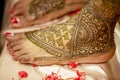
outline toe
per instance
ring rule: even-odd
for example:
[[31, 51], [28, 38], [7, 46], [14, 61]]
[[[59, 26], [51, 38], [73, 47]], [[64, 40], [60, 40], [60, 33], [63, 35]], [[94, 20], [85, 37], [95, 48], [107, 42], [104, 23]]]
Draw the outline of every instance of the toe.
[[10, 17], [12, 17], [24, 15], [24, 11], [22, 9], [21, 7], [21, 9], [17, 9], [17, 10], [10, 9], [9, 13], [10, 15]]
[[15, 16], [12, 18], [11, 19], [11, 24], [13, 28], [21, 28], [29, 26], [31, 23], [33, 19], [34, 21], [34, 16], [28, 15], [29, 14], [25, 15], [20, 15], [23, 13], [20, 14], [19, 12], [19, 15]]
[[18, 41], [17, 41], [9, 43], [11, 48], [15, 47], [16, 46], [20, 46], [21, 48], [20, 44], [22, 44], [22, 41], [20, 40]]
[[12, 9], [15, 9], [20, 6], [19, 3], [20, 5], [20, 0], [16, 2], [12, 7]]
[[11, 47], [14, 52], [19, 51], [23, 48], [23, 47], [18, 44], [14, 45], [13, 47]]
[[[28, 0], [19, 0], [21, 1], [17, 1], [10, 10], [9, 12], [11, 20], [11, 25], [15, 28], [20, 28], [18, 27], [22, 28], [20, 27], [26, 27], [28, 22], [29, 21], [27, 17], [29, 17], [29, 11], [28, 13], [29, 7], [28, 8], [29, 4]], [[31, 20], [31, 19], [30, 18], [30, 20]]]
[[28, 53], [24, 51], [22, 49], [18, 51], [13, 52], [15, 53], [14, 54], [13, 58], [14, 60], [18, 60], [21, 56], [25, 55], [29, 54]]
[[7, 43], [7, 50], [9, 51], [10, 55], [14, 56], [14, 52], [10, 46], [10, 43]]
[[20, 0], [18, 1], [14, 4], [10, 10], [10, 13], [12, 11], [11, 15], [9, 16], [16, 16], [17, 15], [16, 12], [20, 12], [21, 13], [25, 12], [25, 10], [27, 6], [23, 6], [26, 4], [23, 4], [24, 2]]
[[29, 55], [24, 55], [20, 57], [18, 61], [21, 63], [29, 63], [31, 59]]
[[13, 42], [12, 43], [16, 41], [17, 43], [20, 39], [21, 40], [25, 37], [23, 33], [19, 34], [21, 33], [17, 34], [11, 33], [6, 33], [5, 36], [6, 36], [6, 40], [9, 42]]

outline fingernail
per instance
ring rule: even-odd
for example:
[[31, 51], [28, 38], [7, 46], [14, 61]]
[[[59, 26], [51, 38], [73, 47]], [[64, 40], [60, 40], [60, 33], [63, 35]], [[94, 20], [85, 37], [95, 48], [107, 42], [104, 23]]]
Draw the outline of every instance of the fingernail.
[[6, 37], [10, 37], [14, 36], [14, 34], [9, 32], [6, 32], [5, 35]]
[[16, 24], [18, 24], [19, 20], [18, 18], [11, 18], [11, 23]]

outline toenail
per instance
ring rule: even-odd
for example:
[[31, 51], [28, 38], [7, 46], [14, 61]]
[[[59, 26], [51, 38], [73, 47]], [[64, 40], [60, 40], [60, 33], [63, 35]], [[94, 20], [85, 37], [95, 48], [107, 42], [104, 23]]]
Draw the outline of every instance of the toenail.
[[11, 49], [9, 49], [11, 56], [14, 56], [14, 51]]
[[11, 18], [11, 23], [16, 24], [18, 24], [19, 20], [18, 18]]
[[14, 56], [14, 52], [9, 46], [9, 44], [7, 44], [8, 48], [7, 46], [9, 53], [10, 51], [10, 55]]
[[22, 57], [18, 60], [22, 62], [23, 62], [31, 60], [27, 57]]
[[49, 28], [49, 26], [46, 26], [46, 28]]
[[8, 50], [10, 50], [10, 43], [7, 43], [6, 45]]
[[10, 43], [7, 43], [7, 47], [11, 46], [10, 45]]
[[13, 10], [11, 8], [9, 11], [10, 16], [13, 12]]
[[10, 43], [7, 43], [6, 45], [8, 50], [10, 51], [11, 47], [10, 49]]
[[7, 45], [7, 50], [10, 51], [10, 47], [8, 46]]
[[9, 32], [6, 32], [5, 35], [6, 37], [10, 37], [14, 36], [14, 34]]
[[14, 52], [10, 46], [10, 43], [7, 43], [7, 48], [11, 55], [14, 56]]
[[14, 52], [12, 50], [11, 55], [14, 56]]

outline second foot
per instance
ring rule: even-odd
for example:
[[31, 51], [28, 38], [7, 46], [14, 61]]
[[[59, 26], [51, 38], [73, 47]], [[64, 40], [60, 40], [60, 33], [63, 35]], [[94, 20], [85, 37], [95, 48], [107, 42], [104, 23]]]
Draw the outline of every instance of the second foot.
[[78, 9], [80, 10], [87, 2], [87, 0], [61, 0], [57, 1], [59, 0], [47, 0], [49, 1], [43, 0], [18, 0], [18, 2], [14, 4], [15, 5], [11, 8], [10, 12], [11, 24], [13, 28], [18, 28], [27, 27], [32, 25], [44, 23], [46, 22], [62, 16], [72, 11], [78, 10]]
[[45, 48], [41, 48], [29, 41], [25, 35], [23, 34], [25, 33], [18, 33], [17, 35], [16, 33], [14, 37], [7, 37], [8, 43], [9, 41], [9, 45], [6, 46], [12, 49], [12, 51], [9, 50], [9, 51], [12, 56], [14, 60], [16, 60], [21, 63], [28, 64], [44, 65], [50, 65], [55, 64], [60, 65], [69, 64], [69, 62], [73, 61], [71, 62], [84, 63], [99, 63], [108, 61], [113, 55], [113, 54], [115, 50], [114, 46], [111, 50], [110, 50], [105, 53], [101, 54], [98, 55], [94, 54], [87, 56], [80, 56], [78, 55], [71, 57], [71, 55], [66, 53], [61, 55], [61, 54], [54, 53], [50, 52], [52, 50], [45, 50]]

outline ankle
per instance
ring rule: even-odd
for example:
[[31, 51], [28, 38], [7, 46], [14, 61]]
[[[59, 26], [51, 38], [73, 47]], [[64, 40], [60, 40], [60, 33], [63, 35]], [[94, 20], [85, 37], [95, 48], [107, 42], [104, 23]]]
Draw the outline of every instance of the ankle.
[[95, 13], [99, 14], [100, 15], [105, 18], [115, 20], [119, 19], [118, 18], [119, 15], [120, 17], [120, 9], [119, 11], [120, 5], [120, 1], [118, 0], [91, 0], [90, 2], [94, 9]]
[[[83, 56], [94, 54], [101, 54], [99, 53], [103, 54], [110, 50], [114, 47], [115, 47], [114, 38], [114, 34], [113, 36], [115, 26], [117, 19], [115, 19], [116, 17], [110, 14], [108, 13], [110, 12], [102, 11], [105, 13], [102, 13], [100, 12], [102, 7], [100, 6], [99, 5], [97, 9], [96, 5], [98, 5], [99, 4], [93, 5], [92, 2], [93, 4], [93, 0], [91, 0], [81, 11], [80, 13], [78, 25], [75, 30], [76, 30], [75, 36], [75, 40], [71, 40], [74, 42], [70, 43], [74, 45], [73, 49], [73, 53], [75, 54], [79, 54]], [[114, 11], [109, 11], [112, 13], [114, 13]], [[96, 0], [97, 3], [98, 0]], [[104, 8], [106, 8], [105, 6]], [[98, 13], [97, 11], [98, 9]], [[117, 13], [116, 14], [117, 16]], [[104, 15], [105, 14], [107, 15]], [[72, 51], [71, 52], [72, 54]]]

